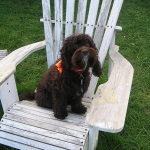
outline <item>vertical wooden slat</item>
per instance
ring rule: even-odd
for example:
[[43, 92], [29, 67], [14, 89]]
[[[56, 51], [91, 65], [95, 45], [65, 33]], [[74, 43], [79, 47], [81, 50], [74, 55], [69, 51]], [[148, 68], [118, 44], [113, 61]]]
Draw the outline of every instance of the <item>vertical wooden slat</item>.
[[[91, 0], [90, 7], [88, 15], [88, 19], [87, 21], [88, 27], [87, 25], [85, 33], [91, 36], [93, 36], [94, 26], [96, 22], [96, 18], [98, 10], [100, 0]], [[90, 85], [88, 90], [85, 94], [84, 97], [92, 98], [94, 90], [95, 90], [96, 85], [96, 81], [98, 81], [98, 78], [93, 76], [91, 78]], [[93, 77], [94, 79], [94, 84], [93, 81]]]
[[[99, 49], [103, 35], [103, 33], [104, 31], [107, 18], [110, 7], [111, 1], [113, 0], [103, 0], [100, 13], [99, 16], [97, 26], [98, 24], [98, 26], [95, 31], [94, 40], [95, 43], [97, 48]], [[92, 96], [98, 80], [98, 78], [93, 76], [94, 75], [92, 75], [89, 89], [86, 94], [85, 96], [87, 97], [91, 97]]]
[[[110, 59], [110, 55], [109, 54], [109, 59], [108, 72], [108, 79], [110, 75], [112, 70], [113, 70], [114, 64], [111, 58]], [[115, 30], [114, 33], [112, 37], [112, 38], [110, 45], [110, 49], [109, 47], [110, 51], [114, 48], [115, 44], [115, 40], [116, 32]], [[118, 50], [119, 50], [119, 49], [118, 48]]]
[[84, 26], [83, 26], [85, 19], [86, 10], [87, 0], [79, 0], [78, 9], [77, 18], [76, 33], [76, 34], [83, 33]]
[[109, 11], [111, 3], [112, 0], [103, 0], [103, 1], [100, 12], [97, 25], [98, 25], [95, 31], [94, 40], [95, 43], [97, 48], [99, 49], [101, 41], [102, 41], [103, 34], [104, 32], [105, 26]]
[[53, 43], [52, 32], [52, 26], [50, 20], [51, 22], [50, 13], [50, 1], [48, 0], [42, 0], [43, 15], [44, 27], [45, 35], [46, 47], [47, 59], [48, 67], [54, 63], [53, 47]]
[[[124, 0], [115, 0], [112, 8], [110, 16], [108, 22], [105, 33], [103, 39], [100, 49], [98, 56], [102, 66], [103, 66], [104, 61], [108, 50], [111, 42], [112, 38], [115, 28], [116, 24], [119, 14], [123, 1]], [[98, 78], [94, 76], [92, 76], [91, 80], [90, 85], [86, 94], [85, 97], [87, 97], [91, 98], [93, 95], [97, 81], [98, 81]]]
[[107, 52], [111, 42], [114, 31], [116, 26], [116, 22], [117, 22], [120, 11], [123, 1], [124, 0], [115, 0], [113, 5], [109, 19], [107, 25], [105, 33], [103, 39], [100, 49], [99, 54], [101, 64], [103, 65]]
[[87, 98], [92, 98], [94, 93], [95, 89], [96, 86], [98, 81], [98, 77], [95, 77], [93, 74], [91, 77], [90, 84], [88, 90], [85, 94], [84, 97]]
[[66, 7], [67, 5], [66, 12], [66, 21], [65, 34], [65, 38], [66, 38], [71, 35], [72, 35], [73, 31], [73, 27], [74, 17], [74, 10], [75, 0], [67, 0], [67, 4]]
[[63, 17], [62, 19], [63, 15], [63, 9], [62, 11], [63, 0], [55, 0], [55, 45], [54, 58], [55, 62], [60, 56], [59, 55], [59, 51], [62, 45], [62, 27]]
[[87, 23], [88, 25], [86, 28], [86, 29], [85, 33], [91, 36], [93, 35], [94, 27], [96, 20], [97, 13], [99, 4], [99, 0], [91, 0], [89, 12], [88, 17]]

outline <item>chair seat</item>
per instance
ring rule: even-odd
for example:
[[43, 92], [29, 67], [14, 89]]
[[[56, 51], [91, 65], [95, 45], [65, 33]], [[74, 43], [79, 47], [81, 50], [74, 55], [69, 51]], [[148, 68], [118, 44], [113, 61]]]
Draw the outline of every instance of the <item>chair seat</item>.
[[[1, 143], [8, 143], [8, 145], [17, 148], [21, 146], [23, 150], [24, 149], [53, 149], [51, 150], [59, 149], [82, 150], [87, 149], [88, 145], [88, 137], [89, 129], [86, 123], [85, 122], [85, 118], [86, 114], [82, 115], [75, 114], [71, 113], [70, 108], [68, 108], [68, 113], [69, 111], [68, 117], [62, 121], [63, 120], [56, 119], [53, 115], [53, 111], [50, 109], [44, 108], [37, 106], [36, 102], [35, 101], [31, 101], [23, 100], [25, 101], [20, 101], [14, 104], [6, 111], [1, 120], [0, 125], [0, 137]], [[83, 102], [86, 107], [89, 107], [90, 103], [87, 99], [83, 99]]]

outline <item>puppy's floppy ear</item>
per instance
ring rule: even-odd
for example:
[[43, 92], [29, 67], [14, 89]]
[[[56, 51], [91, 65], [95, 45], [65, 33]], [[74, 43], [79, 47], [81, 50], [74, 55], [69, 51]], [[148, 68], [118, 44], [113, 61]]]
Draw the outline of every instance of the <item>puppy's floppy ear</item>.
[[92, 69], [92, 73], [93, 75], [98, 77], [102, 74], [102, 70], [101, 65], [98, 59], [97, 60], [97, 61], [93, 67]]

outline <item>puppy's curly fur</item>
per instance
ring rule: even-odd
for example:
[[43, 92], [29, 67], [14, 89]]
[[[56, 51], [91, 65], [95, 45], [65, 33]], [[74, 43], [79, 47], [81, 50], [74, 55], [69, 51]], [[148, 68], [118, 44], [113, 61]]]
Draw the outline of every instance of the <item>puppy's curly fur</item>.
[[31, 94], [29, 99], [35, 99], [37, 104], [40, 106], [49, 108], [53, 108], [55, 118], [64, 119], [68, 114], [66, 109], [67, 105], [71, 105], [71, 110], [76, 113], [84, 113], [86, 112], [86, 108], [81, 102], [82, 98], [84, 94], [87, 90], [89, 85], [90, 80], [90, 76], [89, 69], [91, 66], [92, 70], [92, 74], [98, 77], [101, 75], [102, 71], [100, 63], [98, 60], [97, 51], [96, 47], [91, 37], [85, 34], [80, 34], [80, 35], [68, 37], [64, 42], [63, 46], [60, 51], [61, 57], [61, 58], [54, 63], [46, 72], [38, 84], [37, 88], [37, 92], [32, 96]]

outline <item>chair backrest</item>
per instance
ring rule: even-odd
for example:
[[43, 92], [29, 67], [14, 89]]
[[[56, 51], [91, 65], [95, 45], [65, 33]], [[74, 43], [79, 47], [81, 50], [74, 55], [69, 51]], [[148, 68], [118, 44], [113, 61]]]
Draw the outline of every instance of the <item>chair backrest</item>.
[[[44, 22], [45, 39], [46, 43], [47, 59], [48, 67], [56, 61], [59, 57], [59, 51], [63, 43], [64, 38], [65, 38], [71, 35], [76, 34], [84, 33], [90, 35], [93, 39], [99, 51], [99, 59], [102, 65], [106, 56], [107, 52], [109, 48], [119, 14], [123, 1], [124, 0], [42, 0], [43, 14], [43, 19], [40, 20]], [[86, 95], [86, 97], [91, 97], [94, 91], [96, 85], [97, 79], [97, 78], [92, 77], [92, 82]]]

